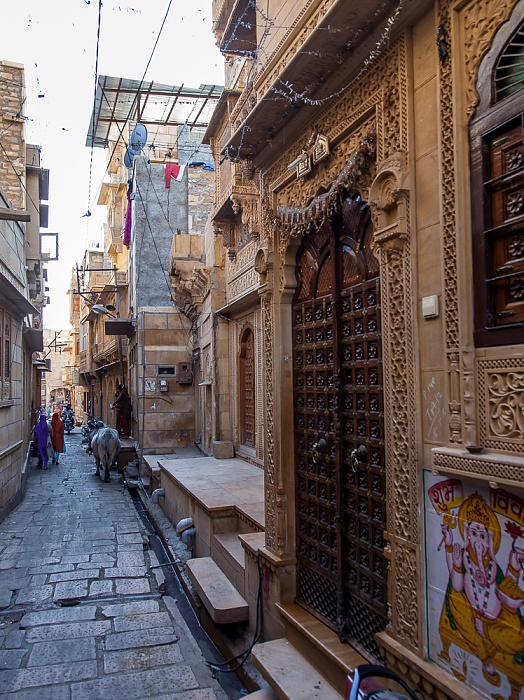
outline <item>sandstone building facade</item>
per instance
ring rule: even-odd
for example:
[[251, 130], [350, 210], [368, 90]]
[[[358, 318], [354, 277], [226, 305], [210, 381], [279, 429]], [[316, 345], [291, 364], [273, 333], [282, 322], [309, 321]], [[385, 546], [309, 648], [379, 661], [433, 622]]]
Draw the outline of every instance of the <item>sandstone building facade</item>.
[[41, 227], [48, 227], [42, 216], [49, 193], [49, 172], [40, 166], [40, 147], [27, 144], [25, 136], [24, 106], [25, 96], [24, 68], [21, 64], [0, 60], [0, 217], [0, 521], [22, 498], [32, 433], [42, 401], [41, 378], [46, 366], [42, 356], [43, 347], [42, 312], [47, 300], [45, 285], [48, 273], [43, 264], [47, 258], [42, 251]]
[[[421, 687], [428, 697], [463, 697], [465, 692], [519, 699], [523, 685], [524, 431], [522, 420], [524, 366], [522, 86], [524, 3], [513, 0], [459, 0], [352, 3], [342, 0], [254, 3], [241, 0], [214, 1], [215, 37], [226, 59], [226, 86], [207, 133], [217, 168], [212, 224], [216, 241], [205, 244], [220, 269], [220, 245], [224, 245], [223, 298], [201, 329], [202, 378], [197, 410], [212, 442], [230, 441], [237, 455], [263, 468], [265, 483], [265, 545], [260, 551], [268, 577], [265, 636], [305, 637], [294, 617], [295, 603], [367, 659], [382, 658]], [[328, 655], [323, 665], [338, 664]]]

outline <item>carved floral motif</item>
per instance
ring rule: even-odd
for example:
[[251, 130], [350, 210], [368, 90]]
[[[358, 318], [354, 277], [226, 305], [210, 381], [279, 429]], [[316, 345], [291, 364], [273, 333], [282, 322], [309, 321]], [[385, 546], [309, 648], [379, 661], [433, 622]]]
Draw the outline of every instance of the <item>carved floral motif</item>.
[[482, 58], [489, 49], [495, 32], [508, 18], [513, 8], [519, 0], [477, 0], [470, 4], [464, 13], [465, 47], [465, 59], [467, 86], [467, 116], [472, 116], [479, 101], [475, 86], [477, 79], [477, 74]]

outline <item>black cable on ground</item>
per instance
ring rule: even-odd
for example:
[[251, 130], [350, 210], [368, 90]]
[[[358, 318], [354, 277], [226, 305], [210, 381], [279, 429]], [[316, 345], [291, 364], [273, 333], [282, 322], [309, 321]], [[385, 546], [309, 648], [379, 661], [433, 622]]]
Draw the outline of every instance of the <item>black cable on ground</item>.
[[[249, 657], [254, 647], [261, 637], [263, 630], [263, 581], [261, 559], [260, 553], [257, 554], [257, 562], [259, 577], [259, 583], [257, 595], [257, 607], [256, 624], [253, 639], [249, 647], [244, 651], [224, 662], [220, 663], [212, 663], [208, 661], [205, 662], [210, 668], [216, 671], [224, 673], [233, 673], [237, 671], [242, 667]], [[232, 663], [242, 659], [236, 666], [229, 668], [222, 668], [225, 666], [231, 666]]]

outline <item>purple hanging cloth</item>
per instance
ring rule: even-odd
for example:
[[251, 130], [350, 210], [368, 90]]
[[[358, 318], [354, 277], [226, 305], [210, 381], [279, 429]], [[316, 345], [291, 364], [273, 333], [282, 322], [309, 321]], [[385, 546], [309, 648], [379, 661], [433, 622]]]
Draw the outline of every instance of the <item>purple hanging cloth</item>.
[[124, 227], [122, 231], [123, 242], [125, 246], [129, 249], [131, 240], [131, 227], [132, 221], [131, 216], [132, 212], [131, 193], [130, 187], [128, 188], [127, 195], [127, 207], [125, 220]]

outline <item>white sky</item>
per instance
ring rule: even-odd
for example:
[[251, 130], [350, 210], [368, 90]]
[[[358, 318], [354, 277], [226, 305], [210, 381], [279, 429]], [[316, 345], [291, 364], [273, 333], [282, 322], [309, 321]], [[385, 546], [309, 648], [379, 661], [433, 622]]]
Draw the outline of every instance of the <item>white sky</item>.
[[[106, 152], [98, 147], [94, 149], [90, 202], [89, 197], [90, 149], [85, 146], [94, 97], [97, 30], [99, 0], [13, 0], [4, 14], [0, 60], [21, 63], [25, 65], [27, 101], [25, 106], [27, 142], [41, 146], [41, 165], [50, 170], [49, 232], [59, 232], [60, 261], [47, 263], [51, 304], [44, 309], [44, 323], [46, 328], [69, 328], [69, 303], [66, 295], [72, 266], [81, 262], [85, 248], [101, 240], [101, 226], [105, 218], [105, 207], [98, 207], [95, 202], [105, 169]], [[170, 11], [145, 79], [161, 83], [197, 88], [202, 84], [223, 84], [224, 76], [223, 59], [215, 44], [211, 28], [211, 0], [172, 0]], [[97, 74], [141, 80], [147, 65], [169, 4], [168, 0], [103, 0]], [[91, 218], [81, 218], [89, 208], [92, 213]]]

